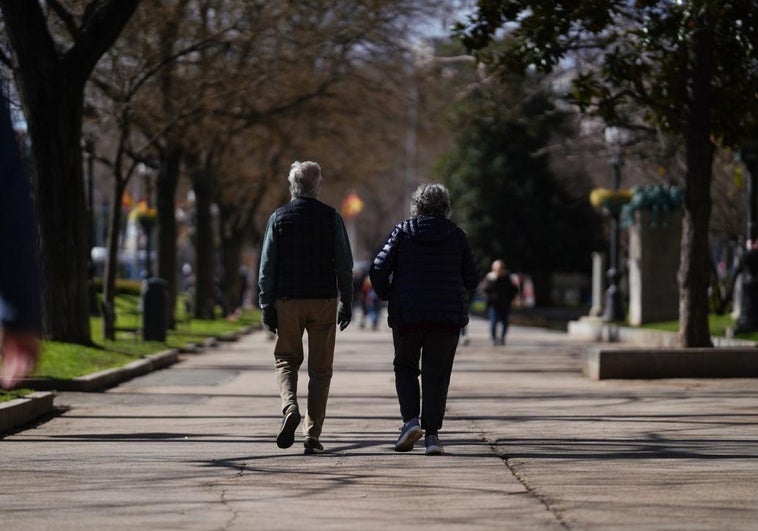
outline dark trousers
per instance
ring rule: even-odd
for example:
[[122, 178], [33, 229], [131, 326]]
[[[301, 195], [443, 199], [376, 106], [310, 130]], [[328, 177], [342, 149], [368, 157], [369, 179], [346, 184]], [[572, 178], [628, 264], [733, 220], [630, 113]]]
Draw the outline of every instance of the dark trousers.
[[[448, 328], [428, 328], [417, 331], [401, 333], [393, 327], [393, 339], [395, 351], [394, 367], [396, 390], [404, 423], [415, 417], [421, 417], [421, 426], [429, 433], [436, 434], [442, 426], [445, 411], [448, 388], [458, 341], [459, 332]], [[421, 375], [421, 389], [418, 383]]]
[[[504, 340], [509, 326], [509, 310], [498, 309], [491, 305], [488, 309], [488, 316], [490, 323], [490, 328], [491, 338], [493, 341], [500, 340]], [[498, 324], [501, 324], [501, 330], [498, 335]]]

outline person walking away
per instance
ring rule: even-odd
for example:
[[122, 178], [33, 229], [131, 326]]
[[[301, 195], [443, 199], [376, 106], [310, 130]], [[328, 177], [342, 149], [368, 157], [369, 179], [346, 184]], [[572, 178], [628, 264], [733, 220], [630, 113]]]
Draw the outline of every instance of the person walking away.
[[269, 218], [262, 247], [259, 277], [259, 299], [264, 327], [277, 335], [274, 351], [275, 373], [281, 398], [282, 421], [276, 440], [278, 447], [285, 448], [292, 446], [301, 417], [297, 396], [298, 372], [304, 360], [303, 333], [308, 333], [308, 384], [307, 405], [303, 429], [305, 454], [317, 454], [325, 451], [320, 441], [333, 369], [336, 325], [343, 331], [352, 319], [352, 252], [342, 218], [335, 209], [319, 201], [317, 197], [322, 180], [321, 168], [316, 162], [293, 162], [288, 177], [292, 199], [288, 204], [278, 208]]
[[486, 300], [488, 317], [490, 322], [490, 332], [493, 345], [505, 345], [505, 338], [509, 324], [509, 316], [512, 302], [519, 292], [517, 284], [513, 281], [511, 273], [507, 269], [504, 260], [498, 259], [491, 264], [491, 270], [486, 276], [483, 283], [483, 289]]
[[238, 318], [242, 317], [244, 310], [246, 297], [249, 283], [248, 276], [248, 267], [244, 265], [239, 268], [238, 275], [239, 288], [238, 289], [237, 304], [235, 310], [235, 317]]
[[374, 331], [378, 330], [379, 320], [381, 312], [381, 302], [372, 286], [370, 278], [366, 276], [361, 290], [365, 308], [364, 312], [371, 324], [372, 330]]
[[353, 272], [353, 290], [354, 296], [353, 300], [354, 306], [360, 306], [361, 310], [359, 324], [360, 330], [365, 328], [368, 315], [365, 298], [363, 295], [363, 286], [368, 276], [368, 268], [359, 268]]
[[411, 217], [396, 226], [372, 264], [370, 275], [373, 286], [380, 299], [388, 301], [388, 323], [392, 330], [394, 349], [394, 369], [396, 390], [403, 422], [394, 450], [400, 452], [412, 451], [416, 441], [425, 434], [426, 455], [439, 455], [444, 451], [438, 435], [443, 423], [449, 384], [460, 331], [468, 322], [469, 299], [478, 285], [479, 277], [468, 238], [461, 228], [448, 219], [451, 212], [449, 192], [442, 184], [423, 184], [416, 189], [411, 199]]
[[0, 172], [0, 244], [3, 248], [3, 256], [0, 260], [0, 320], [2, 324], [0, 344], [2, 363], [0, 367], [0, 387], [9, 388], [17, 386], [20, 380], [32, 372], [40, 354], [40, 337], [42, 325], [40, 266], [38, 261], [36, 221], [31, 196], [31, 186], [21, 158], [21, 152], [12, 123], [4, 82], [0, 88]]

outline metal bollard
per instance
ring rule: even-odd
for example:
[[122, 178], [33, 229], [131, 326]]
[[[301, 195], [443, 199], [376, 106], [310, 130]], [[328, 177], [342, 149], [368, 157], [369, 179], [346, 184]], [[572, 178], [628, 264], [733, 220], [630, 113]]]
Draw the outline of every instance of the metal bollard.
[[167, 324], [167, 314], [168, 290], [167, 281], [160, 278], [152, 277], [143, 281], [141, 293], [142, 303], [142, 313], [143, 321], [142, 332], [143, 340], [148, 341], [156, 341], [165, 342], [166, 338]]

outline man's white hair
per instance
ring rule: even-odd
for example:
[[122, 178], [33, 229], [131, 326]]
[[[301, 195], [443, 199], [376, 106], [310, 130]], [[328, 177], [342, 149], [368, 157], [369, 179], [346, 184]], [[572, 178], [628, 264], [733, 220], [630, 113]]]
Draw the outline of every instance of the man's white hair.
[[318, 163], [310, 161], [299, 162], [295, 161], [291, 166], [288, 178], [290, 185], [290, 191], [293, 198], [304, 197], [316, 198], [318, 194], [322, 180], [321, 169]]

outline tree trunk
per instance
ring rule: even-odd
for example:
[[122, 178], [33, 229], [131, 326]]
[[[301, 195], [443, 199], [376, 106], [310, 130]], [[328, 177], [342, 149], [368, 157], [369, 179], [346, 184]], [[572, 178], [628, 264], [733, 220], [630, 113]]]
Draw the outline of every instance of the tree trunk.
[[193, 171], [193, 190], [195, 194], [196, 222], [196, 263], [195, 272], [196, 276], [194, 317], [198, 319], [214, 319], [215, 296], [214, 275], [214, 261], [215, 249], [213, 236], [211, 211], [212, 197], [211, 186], [205, 168]]
[[88, 220], [83, 181], [82, 159], [79, 141], [81, 134], [81, 99], [59, 96], [68, 90], [64, 87], [28, 87], [24, 88], [27, 96], [27, 117], [37, 175], [37, 188], [36, 193], [40, 223], [40, 241], [42, 261], [45, 278], [43, 293], [46, 335], [52, 340], [91, 345], [87, 272], [89, 249]]
[[165, 158], [161, 161], [157, 181], [158, 240], [157, 244], [158, 256], [158, 276], [167, 281], [168, 292], [167, 325], [169, 329], [176, 329], [176, 302], [178, 293], [177, 280], [178, 269], [177, 262], [177, 230], [175, 214], [176, 207], [175, 198], [179, 175], [182, 155], [181, 150], [178, 146], [173, 146], [167, 150]]
[[224, 234], [222, 230], [221, 241], [222, 260], [223, 270], [223, 282], [222, 286], [229, 310], [233, 311], [242, 306], [241, 299], [241, 286], [240, 271], [242, 263], [242, 251], [244, 240], [244, 236], [238, 231], [232, 231], [228, 234]]
[[538, 270], [533, 272], [532, 271], [532, 276], [534, 292], [535, 306], [540, 307], [552, 307], [554, 303], [552, 299], [552, 290], [551, 275], [548, 271], [542, 270]]
[[[167, 281], [168, 308], [167, 313], [167, 328], [176, 329], [176, 301], [178, 296], [177, 231], [175, 212], [176, 193], [183, 154], [182, 149], [174, 136], [177, 131], [172, 131], [167, 140], [167, 145], [160, 164], [157, 183], [158, 237], [158, 276]], [[174, 47], [178, 45], [178, 34], [186, 13], [189, 0], [180, 0], [174, 4], [174, 10], [159, 35], [161, 61], [167, 61], [176, 54]], [[173, 65], [160, 70], [158, 77], [162, 100], [162, 105], [165, 116], [173, 120], [175, 115], [174, 87], [176, 82], [176, 74]]]
[[113, 43], [137, 7], [139, 0], [93, 0], [85, 6], [83, 20], [72, 46], [64, 51], [55, 41], [48, 30], [46, 13], [39, 2], [21, 2], [14, 0], [0, 0], [5, 30], [10, 39], [18, 65], [15, 74], [25, 108], [37, 177], [36, 194], [40, 225], [40, 244], [44, 276], [43, 291], [45, 332], [51, 340], [91, 345], [87, 280], [89, 240], [80, 145], [84, 86], [97, 61]]
[[105, 264], [103, 283], [103, 299], [104, 303], [103, 320], [103, 338], [110, 340], [115, 340], [115, 312], [114, 303], [116, 292], [115, 286], [117, 273], [119, 267], [118, 256], [122, 201], [126, 185], [123, 181], [114, 178], [114, 185], [113, 200], [111, 206], [110, 220], [108, 232], [108, 252]]
[[711, 205], [710, 191], [714, 148], [710, 138], [711, 81], [713, 58], [713, 34], [710, 26], [701, 24], [692, 34], [691, 70], [686, 143], [686, 155], [687, 163], [680, 267], [678, 277], [680, 289], [679, 320], [680, 324], [679, 341], [682, 347], [712, 347], [708, 319], [709, 308], [708, 289], [710, 281], [709, 228]]

